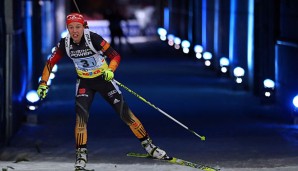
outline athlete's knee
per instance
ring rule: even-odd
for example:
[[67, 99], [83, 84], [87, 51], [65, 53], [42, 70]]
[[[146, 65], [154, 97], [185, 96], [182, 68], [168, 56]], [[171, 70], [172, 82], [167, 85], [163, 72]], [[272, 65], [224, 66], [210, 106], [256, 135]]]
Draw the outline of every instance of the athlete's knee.
[[134, 122], [133, 116], [134, 116], [132, 112], [129, 108], [129, 107], [125, 105], [119, 113], [120, 117], [125, 123], [129, 125]]
[[77, 119], [78, 119], [82, 122], [83, 122], [87, 123], [89, 116], [89, 114], [88, 107], [85, 106], [78, 102], [76, 102], [76, 111]]

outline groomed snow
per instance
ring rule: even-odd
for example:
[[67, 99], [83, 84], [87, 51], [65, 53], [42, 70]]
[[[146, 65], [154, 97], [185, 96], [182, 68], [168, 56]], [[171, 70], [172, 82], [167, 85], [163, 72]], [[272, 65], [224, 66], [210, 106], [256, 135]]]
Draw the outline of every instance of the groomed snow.
[[[120, 164], [102, 163], [96, 164], [98, 163], [89, 163], [88, 168], [96, 169], [94, 171], [198, 171], [198, 169], [191, 168], [189, 167], [170, 164], [152, 164], [154, 165], [146, 164]], [[15, 171], [73, 171], [73, 163], [65, 162], [22, 162], [16, 163], [8, 161], [0, 161], [0, 168], [4, 171]], [[223, 171], [297, 171], [298, 167], [277, 167], [275, 168], [219, 168]]]

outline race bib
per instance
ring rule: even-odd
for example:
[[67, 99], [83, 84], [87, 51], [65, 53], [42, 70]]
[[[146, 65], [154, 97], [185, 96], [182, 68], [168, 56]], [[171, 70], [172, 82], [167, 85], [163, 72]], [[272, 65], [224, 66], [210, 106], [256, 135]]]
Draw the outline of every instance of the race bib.
[[92, 69], [99, 68], [101, 67], [105, 60], [102, 58], [98, 57], [98, 55], [94, 55], [94, 56], [82, 58], [72, 58], [72, 59], [75, 64], [77, 69], [86, 70]]

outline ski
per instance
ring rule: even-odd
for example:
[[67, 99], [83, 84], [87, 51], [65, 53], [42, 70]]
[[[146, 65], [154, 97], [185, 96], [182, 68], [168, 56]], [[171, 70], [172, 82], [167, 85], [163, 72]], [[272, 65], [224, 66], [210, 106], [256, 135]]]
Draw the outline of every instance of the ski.
[[75, 171], [96, 171], [94, 169], [90, 169], [82, 168], [76, 168]]
[[221, 169], [217, 169], [210, 166], [199, 164], [184, 160], [179, 158], [173, 157], [167, 157], [164, 159], [157, 159], [152, 157], [148, 154], [144, 153], [139, 153], [129, 152], [131, 153], [127, 153], [127, 156], [131, 157], [148, 158], [164, 161], [166, 161], [173, 164], [177, 164], [182, 166], [186, 166], [199, 169], [205, 171], [218, 171]]

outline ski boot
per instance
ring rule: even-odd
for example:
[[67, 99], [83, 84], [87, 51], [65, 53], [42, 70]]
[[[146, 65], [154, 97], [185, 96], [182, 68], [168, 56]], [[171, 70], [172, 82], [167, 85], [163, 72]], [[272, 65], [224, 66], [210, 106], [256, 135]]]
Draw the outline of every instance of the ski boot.
[[76, 158], [75, 167], [75, 171], [82, 171], [86, 170], [85, 167], [86, 167], [87, 159], [87, 148], [78, 148], [76, 151]]
[[167, 158], [166, 152], [155, 145], [153, 144], [151, 139], [149, 138], [141, 142], [141, 144], [150, 156], [157, 159], [163, 159]]

